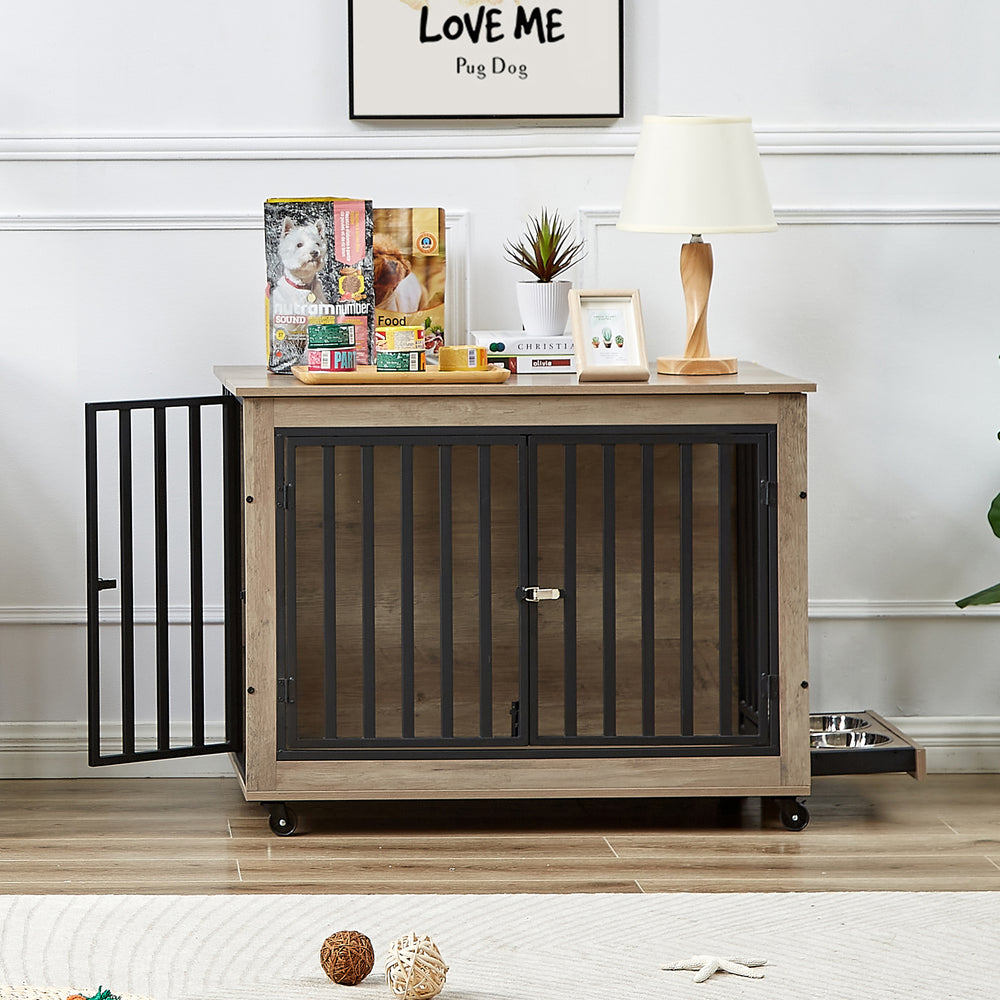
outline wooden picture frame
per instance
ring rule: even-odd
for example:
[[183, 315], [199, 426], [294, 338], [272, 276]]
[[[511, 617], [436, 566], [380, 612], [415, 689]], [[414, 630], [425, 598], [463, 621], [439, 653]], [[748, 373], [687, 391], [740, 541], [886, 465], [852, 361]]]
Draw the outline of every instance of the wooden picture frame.
[[623, 0], [589, 0], [585, 3], [541, 5], [521, 3], [517, 0], [437, 0], [348, 0], [347, 45], [350, 119], [355, 120], [579, 119], [612, 120], [624, 117], [624, 59]]
[[579, 381], [649, 381], [650, 375], [647, 358], [639, 290], [582, 290], [572, 289], [569, 294], [570, 316], [575, 348]]

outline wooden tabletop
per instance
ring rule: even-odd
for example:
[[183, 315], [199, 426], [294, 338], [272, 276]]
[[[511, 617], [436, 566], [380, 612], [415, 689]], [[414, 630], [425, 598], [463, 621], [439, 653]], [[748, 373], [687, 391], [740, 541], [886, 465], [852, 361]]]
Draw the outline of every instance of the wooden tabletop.
[[293, 375], [273, 375], [263, 366], [216, 366], [213, 371], [224, 387], [238, 397], [297, 396], [352, 396], [493, 395], [497, 396], [586, 394], [595, 395], [648, 395], [799, 393], [816, 391], [816, 383], [779, 373], [754, 363], [740, 361], [737, 373], [732, 375], [686, 376], [660, 375], [653, 370], [649, 382], [578, 382], [576, 375], [512, 375], [506, 382], [499, 384], [476, 383], [439, 385], [371, 384], [305, 385]]

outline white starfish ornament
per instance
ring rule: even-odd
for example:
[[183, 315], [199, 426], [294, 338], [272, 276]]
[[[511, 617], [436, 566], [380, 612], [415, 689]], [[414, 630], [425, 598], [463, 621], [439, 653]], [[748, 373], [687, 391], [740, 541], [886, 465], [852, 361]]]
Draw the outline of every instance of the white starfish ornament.
[[703, 955], [696, 955], [685, 961], [661, 967], [670, 971], [695, 971], [694, 982], [699, 983], [708, 980], [715, 972], [720, 971], [755, 979], [764, 978], [764, 973], [758, 968], [767, 964], [765, 959], [724, 958], [715, 956]]

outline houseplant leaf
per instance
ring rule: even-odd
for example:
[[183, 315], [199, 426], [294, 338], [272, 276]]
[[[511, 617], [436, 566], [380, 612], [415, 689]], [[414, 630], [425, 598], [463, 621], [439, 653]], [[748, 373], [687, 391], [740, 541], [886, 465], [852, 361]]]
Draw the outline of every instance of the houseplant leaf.
[[[971, 605], [987, 605], [1000, 603], [1000, 583], [956, 601], [957, 607], [964, 608]], [[1000, 493], [993, 500], [989, 509], [987, 517], [994, 535], [1000, 538]]]
[[584, 241], [573, 242], [570, 225], [556, 211], [550, 215], [547, 209], [543, 208], [538, 216], [529, 218], [524, 235], [518, 242], [505, 242], [505, 251], [510, 262], [528, 271], [537, 281], [547, 283], [552, 281], [561, 273], [579, 261], [584, 255]]
[[1000, 583], [980, 591], [956, 602], [958, 607], [963, 608], [972, 605], [987, 605], [1000, 603]]
[[988, 520], [995, 536], [1000, 537], [1000, 493], [993, 500], [988, 513]]

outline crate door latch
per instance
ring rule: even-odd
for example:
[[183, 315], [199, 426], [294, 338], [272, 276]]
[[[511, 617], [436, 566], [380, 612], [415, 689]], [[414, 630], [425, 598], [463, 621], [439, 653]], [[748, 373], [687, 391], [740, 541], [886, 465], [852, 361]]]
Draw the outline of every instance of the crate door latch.
[[533, 603], [548, 600], [559, 600], [563, 595], [561, 590], [557, 588], [523, 587], [518, 587], [518, 598]]

